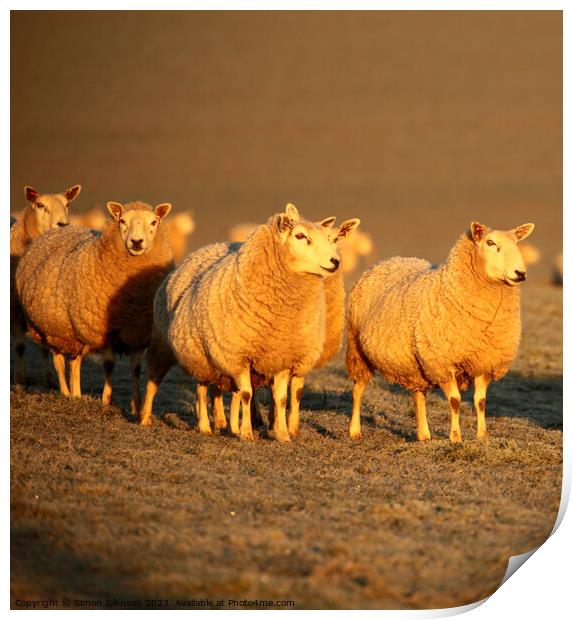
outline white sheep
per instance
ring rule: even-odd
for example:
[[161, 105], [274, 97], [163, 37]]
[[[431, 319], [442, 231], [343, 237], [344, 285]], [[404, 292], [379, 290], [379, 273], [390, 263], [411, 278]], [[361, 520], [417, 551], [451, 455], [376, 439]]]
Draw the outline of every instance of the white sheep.
[[[81, 185], [74, 185], [64, 192], [56, 194], [41, 194], [30, 186], [23, 188], [28, 206], [11, 221], [10, 238], [10, 331], [15, 347], [15, 360], [14, 379], [15, 383], [24, 383], [26, 378], [25, 359], [25, 344], [26, 324], [17, 292], [15, 286], [15, 273], [19, 262], [25, 251], [33, 239], [52, 229], [67, 226], [69, 222], [68, 206], [79, 194], [81, 190]], [[47, 356], [47, 350], [43, 349], [45, 375], [49, 385], [52, 381]]]
[[[109, 202], [107, 207], [112, 216], [103, 234], [72, 226], [59, 231], [51, 231], [31, 243], [16, 272], [16, 285], [29, 326], [30, 332], [37, 341], [52, 349], [61, 392], [66, 395], [81, 396], [80, 371], [83, 356], [92, 352], [100, 352], [104, 360], [105, 383], [102, 396], [103, 405], [111, 404], [114, 353], [130, 353], [133, 394], [131, 406], [134, 413], [138, 413], [140, 402], [139, 388], [140, 358], [149, 342], [153, 319], [152, 303], [155, 291], [165, 276], [173, 268], [172, 251], [162, 221], [171, 209], [171, 204], [165, 203], [152, 208], [141, 202], [125, 204]], [[70, 355], [70, 391], [65, 376], [65, 353]]]
[[153, 399], [166, 372], [175, 363], [197, 378], [199, 429], [210, 433], [206, 402], [208, 384], [225, 381], [236, 393], [234, 401], [241, 399], [242, 421], [238, 430], [238, 410], [231, 408], [231, 432], [239, 433], [242, 439], [253, 439], [250, 410], [253, 384], [251, 377], [262, 383], [272, 382], [272, 391], [277, 410], [274, 437], [281, 441], [290, 441], [286, 420], [286, 406], [288, 383], [291, 374], [304, 376], [319, 360], [324, 346], [325, 328], [325, 300], [323, 280], [337, 270], [339, 257], [325, 230], [307, 222], [296, 221], [287, 214], [292, 210], [271, 217], [266, 224], [257, 227], [242, 245], [215, 244], [191, 254], [158, 289], [154, 306], [155, 315], [154, 330], [148, 354], [148, 383], [140, 417], [141, 425], [151, 424]]
[[421, 442], [430, 438], [425, 405], [425, 393], [439, 385], [449, 401], [451, 413], [451, 442], [462, 441], [459, 420], [460, 390], [465, 390], [473, 379], [475, 387], [474, 402], [477, 415], [477, 438], [486, 438], [485, 409], [487, 385], [504, 376], [517, 352], [521, 335], [519, 283], [526, 279], [526, 270], [517, 243], [531, 234], [535, 225], [525, 224], [509, 231], [493, 230], [474, 221], [452, 249], [446, 263], [438, 268], [418, 258], [394, 258], [377, 263], [358, 280], [349, 297], [347, 368], [353, 383], [353, 403], [350, 437], [360, 438], [360, 403], [365, 388], [375, 370], [381, 373], [389, 383], [397, 383], [412, 392], [417, 425], [417, 437]]
[[[340, 266], [335, 275], [324, 279], [326, 313], [325, 318], [325, 338], [322, 353], [314, 368], [319, 368], [323, 366], [334, 357], [341, 347], [345, 321], [345, 299], [346, 295], [343, 276], [345, 272], [345, 258], [340, 250], [340, 245], [346, 243], [351, 235], [356, 234], [356, 229], [361, 221], [357, 218], [347, 220], [338, 227], [333, 229], [335, 218], [331, 217], [315, 223], [316, 227], [325, 229], [331, 242], [336, 245], [340, 255]], [[290, 408], [288, 420], [288, 431], [291, 436], [298, 434], [300, 417], [300, 404], [305, 380], [304, 376], [293, 374], [290, 387]], [[274, 413], [274, 404], [271, 392], [269, 411], [269, 424], [272, 428], [275, 422]], [[290, 214], [294, 221], [299, 221], [298, 212], [291, 211]]]

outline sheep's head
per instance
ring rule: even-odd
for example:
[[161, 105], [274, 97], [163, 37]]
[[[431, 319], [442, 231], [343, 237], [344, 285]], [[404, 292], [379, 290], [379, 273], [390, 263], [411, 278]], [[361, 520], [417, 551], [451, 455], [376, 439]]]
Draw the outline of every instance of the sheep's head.
[[311, 274], [324, 278], [329, 276], [336, 272], [340, 263], [340, 257], [336, 248], [336, 243], [331, 240], [328, 233], [335, 218], [328, 218], [319, 224], [315, 224], [301, 220], [298, 211], [294, 205], [288, 204], [284, 212], [277, 217], [277, 225], [280, 241], [285, 251], [288, 266], [293, 272]]
[[517, 244], [530, 235], [534, 228], [534, 224], [530, 223], [524, 224], [513, 229], [504, 231], [500, 230], [492, 230], [478, 222], [472, 222], [470, 226], [470, 236], [477, 248], [478, 255], [482, 262], [485, 273], [490, 279], [503, 282], [511, 286], [518, 284], [526, 279], [526, 269], [523, 257]]
[[[107, 208], [116, 222], [127, 252], [134, 256], [142, 255], [148, 252], [151, 248], [159, 226], [163, 218], [167, 216], [171, 209], [171, 204], [165, 203], [157, 205], [154, 209], [141, 203], [132, 203], [124, 205], [116, 202], [107, 202]], [[136, 204], [140, 208], [135, 208]]]
[[81, 185], [74, 185], [62, 193], [56, 194], [46, 194], [40, 195], [38, 191], [29, 186], [25, 186], [25, 193], [26, 199], [33, 210], [36, 222], [36, 226], [40, 235], [53, 228], [62, 227], [69, 225], [68, 210], [68, 204], [78, 196], [81, 190]]
[[346, 243], [355, 229], [360, 225], [360, 218], [355, 218], [344, 221], [339, 227], [334, 227], [335, 218], [331, 217], [314, 224], [325, 229], [331, 242], [335, 244], [339, 253], [343, 272], [350, 272], [355, 268], [358, 261], [358, 252], [353, 244]]

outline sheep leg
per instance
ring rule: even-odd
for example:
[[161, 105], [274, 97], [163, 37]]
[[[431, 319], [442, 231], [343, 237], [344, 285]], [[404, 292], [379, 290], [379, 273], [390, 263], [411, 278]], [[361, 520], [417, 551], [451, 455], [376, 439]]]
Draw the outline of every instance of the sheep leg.
[[230, 426], [232, 435], [240, 436], [239, 422], [240, 402], [241, 404], [240, 392], [237, 390], [232, 392], [231, 402], [230, 407]]
[[250, 371], [247, 369], [240, 374], [235, 380], [236, 385], [238, 386], [241, 400], [241, 411], [242, 415], [240, 431], [240, 436], [242, 440], [254, 440], [251, 422], [250, 408], [252, 396], [252, 388], [250, 378]]
[[150, 426], [152, 423], [152, 411], [154, 399], [158, 391], [160, 385], [163, 379], [169, 370], [176, 362], [174, 357], [168, 346], [163, 343], [157, 333], [153, 331], [150, 345], [147, 351], [147, 379], [146, 390], [144, 400], [139, 413], [139, 421], [141, 426]]
[[268, 422], [269, 430], [276, 430], [275, 404], [273, 394], [272, 387], [273, 383], [272, 378], [268, 385], [269, 400], [268, 411]]
[[70, 377], [71, 397], [81, 397], [81, 366], [83, 357], [82, 353], [78, 355], [70, 358]]
[[357, 336], [352, 328], [349, 324], [348, 335], [348, 342], [346, 356], [346, 364], [349, 376], [354, 383], [352, 393], [353, 397], [352, 416], [349, 431], [349, 435], [351, 439], [361, 439], [361, 433], [360, 410], [361, 400], [365, 389], [372, 375], [372, 368], [360, 349]]
[[286, 408], [290, 370], [285, 370], [276, 374], [273, 379], [272, 391], [276, 409], [275, 414], [275, 428], [271, 431], [270, 436], [281, 442], [289, 442], [290, 438], [286, 420]]
[[227, 421], [224, 410], [223, 394], [220, 388], [214, 387], [211, 397], [211, 406], [214, 419], [214, 427], [215, 431], [225, 429], [227, 426]]
[[102, 401], [104, 408], [110, 406], [112, 401], [113, 382], [112, 377], [115, 364], [115, 358], [112, 349], [105, 349], [102, 353], [103, 358], [104, 378], [104, 385], [102, 395]]
[[130, 404], [131, 415], [138, 415], [141, 405], [140, 379], [141, 373], [141, 360], [143, 355], [143, 351], [131, 352], [130, 359], [130, 368], [132, 383], [132, 396]]
[[417, 439], [420, 441], [425, 441], [431, 439], [430, 431], [428, 425], [426, 413], [426, 401], [424, 392], [418, 391], [414, 391], [413, 394], [414, 408], [416, 417], [417, 435]]
[[458, 443], [462, 441], [459, 419], [459, 414], [461, 403], [461, 396], [455, 378], [453, 378], [448, 382], [439, 385], [441, 388], [449, 402], [451, 414], [451, 424], [450, 439], [452, 443]]
[[64, 396], [70, 396], [70, 392], [67, 381], [66, 376], [66, 366], [65, 354], [53, 352], [53, 363], [56, 370], [60, 391]]
[[52, 389], [55, 388], [55, 384], [51, 370], [49, 359], [50, 352], [48, 348], [42, 347], [43, 364], [44, 370], [45, 380], [48, 387]]
[[198, 420], [198, 429], [201, 433], [210, 435], [212, 432], [208, 417], [207, 406], [207, 398], [208, 384], [198, 382], [196, 390], [197, 394], [196, 409], [196, 413]]
[[355, 381], [352, 392], [353, 399], [351, 423], [349, 430], [349, 435], [351, 439], [361, 439], [361, 430], [360, 409], [362, 397], [367, 385], [367, 382], [359, 381]]
[[288, 422], [288, 428], [289, 434], [293, 436], [297, 435], [299, 430], [300, 410], [300, 405], [305, 379], [304, 377], [297, 376], [293, 376], [291, 380], [291, 386], [290, 390], [291, 394], [290, 411]]
[[259, 389], [254, 389], [252, 398], [251, 403], [251, 414], [253, 423], [255, 427], [260, 429], [265, 427], [265, 424], [261, 414], [259, 398]]
[[487, 438], [486, 422], [485, 418], [486, 400], [486, 394], [489, 382], [484, 375], [475, 377], [474, 382], [474, 403], [477, 415], [477, 438], [481, 440], [486, 440]]

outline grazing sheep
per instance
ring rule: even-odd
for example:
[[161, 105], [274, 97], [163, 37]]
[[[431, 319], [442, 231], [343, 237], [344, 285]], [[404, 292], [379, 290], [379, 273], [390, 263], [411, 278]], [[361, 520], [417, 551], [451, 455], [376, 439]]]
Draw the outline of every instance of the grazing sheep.
[[160, 223], [172, 208], [170, 204], [160, 204], [153, 209], [140, 201], [124, 205], [109, 201], [107, 207], [112, 216], [102, 234], [82, 228], [70, 227], [61, 231], [51, 231], [34, 241], [21, 261], [16, 274], [16, 284], [31, 333], [37, 341], [52, 349], [61, 392], [66, 395], [70, 394], [65, 375], [65, 353], [70, 355], [71, 396], [81, 396], [80, 369], [83, 356], [91, 352], [101, 352], [104, 360], [105, 383], [102, 396], [103, 405], [111, 404], [114, 353], [130, 353], [133, 395], [131, 406], [134, 413], [138, 412], [140, 401], [139, 388], [140, 358], [150, 339], [153, 318], [152, 299], [155, 291], [165, 276], [173, 267], [172, 253], [165, 227]]
[[353, 235], [344, 239], [339, 246], [339, 252], [341, 256], [341, 263], [344, 274], [352, 273], [356, 268], [361, 258], [367, 256], [372, 253], [374, 246], [372, 240], [368, 234], [357, 230]]
[[[32, 240], [51, 229], [67, 226], [69, 222], [68, 209], [68, 204], [78, 196], [81, 190], [81, 185], [74, 185], [61, 194], [42, 194], [27, 185], [24, 189], [28, 205], [13, 222], [11, 217], [10, 244], [10, 330], [15, 347], [15, 362], [14, 379], [15, 383], [24, 383], [26, 378], [25, 361], [25, 341], [26, 325], [20, 302], [15, 287], [15, 275], [19, 261]], [[44, 351], [44, 367], [46, 379], [49, 385], [52, 381], [47, 358], [47, 351]]]
[[[148, 383], [140, 418], [142, 425], [151, 424], [153, 399], [166, 372], [176, 363], [197, 378], [199, 429], [210, 433], [206, 402], [207, 387], [214, 382], [221, 389], [233, 389], [241, 400], [242, 416], [240, 432], [238, 428], [238, 408], [231, 407], [231, 432], [239, 433], [242, 439], [253, 439], [250, 410], [254, 378], [257, 383], [271, 383], [277, 411], [274, 437], [281, 441], [290, 441], [286, 420], [286, 406], [288, 381], [291, 374], [304, 376], [319, 360], [323, 350], [325, 333], [325, 298], [323, 280], [338, 270], [339, 258], [335, 247], [324, 230], [311, 223], [295, 220], [291, 215], [298, 212], [289, 204], [285, 213], [277, 214], [255, 230], [242, 245], [215, 244], [192, 254], [167, 278], [157, 292], [154, 306], [155, 320], [152, 340], [148, 353]], [[223, 425], [224, 413], [215, 410], [215, 425]]]
[[443, 390], [451, 409], [451, 442], [462, 441], [459, 420], [460, 390], [465, 390], [473, 378], [475, 387], [474, 402], [477, 415], [477, 437], [483, 439], [486, 435], [485, 413], [486, 391], [489, 383], [504, 376], [517, 352], [521, 332], [519, 283], [526, 279], [526, 269], [517, 243], [533, 232], [534, 224], [525, 224], [509, 231], [493, 230], [474, 221], [452, 249], [446, 263], [439, 267], [417, 258], [394, 258], [377, 263], [358, 280], [349, 297], [347, 366], [350, 378], [354, 381], [352, 419], [349, 432], [352, 438], [360, 438], [360, 402], [365, 388], [374, 370], [379, 371], [389, 383], [397, 383], [412, 392], [417, 424], [417, 436], [420, 441], [431, 439], [426, 417], [425, 393], [438, 386]]

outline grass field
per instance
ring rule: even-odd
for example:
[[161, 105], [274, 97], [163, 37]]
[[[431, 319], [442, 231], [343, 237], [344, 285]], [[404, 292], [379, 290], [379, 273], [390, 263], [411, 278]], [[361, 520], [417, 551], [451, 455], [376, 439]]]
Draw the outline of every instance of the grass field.
[[523, 286], [523, 340], [519, 356], [507, 377], [489, 389], [487, 445], [475, 441], [475, 421], [467, 393], [462, 410], [462, 445], [450, 445], [448, 408], [440, 392], [427, 399], [432, 442], [417, 444], [409, 395], [376, 377], [365, 394], [362, 442], [347, 439], [352, 394], [341, 356], [309, 377], [303, 400], [301, 435], [285, 446], [259, 437], [252, 444], [227, 436], [202, 437], [195, 429], [192, 382], [179, 371], [170, 372], [156, 400], [156, 414], [152, 428], [140, 428], [128, 412], [130, 382], [125, 359], [116, 368], [116, 406], [105, 416], [97, 399], [102, 383], [102, 367], [92, 360], [84, 364], [83, 386], [87, 397], [70, 401], [41, 387], [40, 355], [34, 350], [31, 386], [11, 392], [11, 502], [12, 606], [16, 599], [141, 600], [166, 599], [172, 608], [180, 598], [292, 600], [296, 608], [413, 608], [457, 606], [482, 599], [498, 588], [510, 557], [542, 544], [554, 524], [560, 500], [562, 465], [562, 290], [551, 286]]

